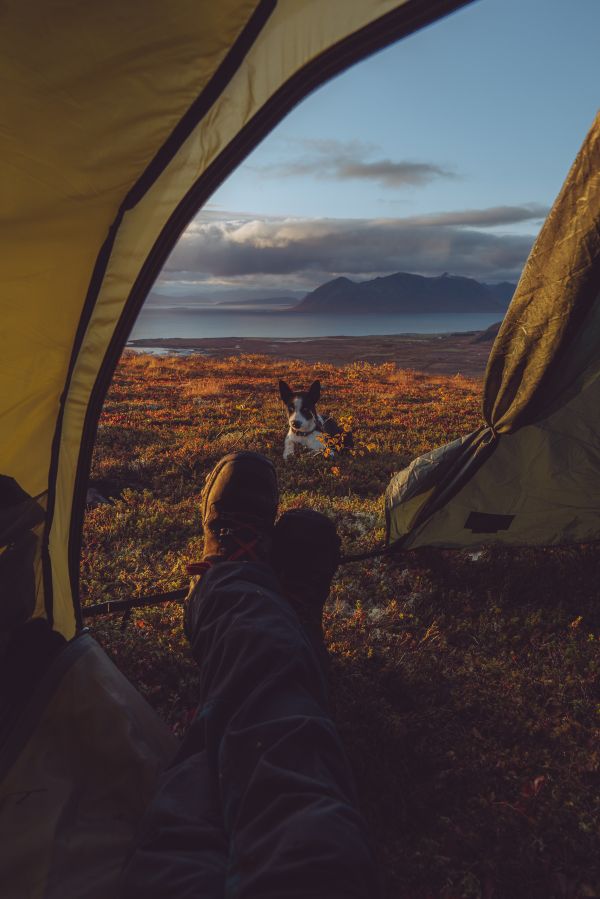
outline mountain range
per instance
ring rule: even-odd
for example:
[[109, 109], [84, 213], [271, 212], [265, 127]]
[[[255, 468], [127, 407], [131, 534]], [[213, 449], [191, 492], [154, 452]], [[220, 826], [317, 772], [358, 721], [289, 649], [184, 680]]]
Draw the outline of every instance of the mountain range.
[[352, 314], [385, 313], [495, 312], [505, 312], [517, 285], [507, 282], [491, 285], [469, 278], [444, 274], [438, 277], [430, 277], [401, 272], [387, 276], [357, 283], [345, 277], [338, 277], [320, 286], [308, 294], [290, 311], [296, 313], [329, 313]]

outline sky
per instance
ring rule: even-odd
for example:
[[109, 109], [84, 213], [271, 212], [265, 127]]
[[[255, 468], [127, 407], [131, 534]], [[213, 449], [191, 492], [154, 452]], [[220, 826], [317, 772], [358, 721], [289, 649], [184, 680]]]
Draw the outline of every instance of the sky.
[[600, 32], [599, 0], [480, 0], [361, 62], [312, 94], [293, 110], [216, 192], [183, 233], [152, 293], [172, 300], [247, 299], [281, 295], [300, 296], [340, 274], [359, 281], [403, 270], [434, 276], [447, 272], [489, 282], [516, 281], [539, 229], [600, 106], [597, 39]]

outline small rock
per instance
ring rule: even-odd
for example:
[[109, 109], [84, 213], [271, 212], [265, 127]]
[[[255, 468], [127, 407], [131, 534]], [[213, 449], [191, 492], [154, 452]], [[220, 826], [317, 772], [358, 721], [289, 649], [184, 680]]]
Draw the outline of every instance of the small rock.
[[96, 488], [92, 487], [87, 489], [86, 496], [86, 504], [89, 508], [93, 508], [99, 505], [107, 504], [108, 506], [113, 504], [107, 499], [96, 489]]

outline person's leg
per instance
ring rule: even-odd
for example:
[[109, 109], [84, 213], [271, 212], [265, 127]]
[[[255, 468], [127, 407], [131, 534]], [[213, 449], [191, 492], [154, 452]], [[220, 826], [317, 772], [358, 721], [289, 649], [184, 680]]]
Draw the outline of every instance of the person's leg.
[[224, 896], [229, 843], [223, 824], [217, 787], [209, 772], [205, 752], [195, 751], [191, 744], [185, 741], [175, 763], [161, 776], [157, 790], [143, 822], [134, 851], [121, 874], [119, 896], [125, 899], [220, 899]]
[[195, 746], [205, 749], [210, 775], [219, 786], [224, 825], [230, 840], [226, 896], [269, 899], [357, 897], [372, 899], [378, 895], [377, 877], [357, 804], [351, 771], [328, 710], [323, 670], [294, 610], [281, 594], [280, 584], [269, 566], [244, 562], [215, 564], [203, 577], [188, 603], [187, 624], [193, 652], [201, 671], [201, 707], [192, 727]]
[[[318, 562], [318, 549], [332, 546], [330, 522], [321, 532], [313, 514], [310, 524], [315, 553], [312, 560], [299, 558], [298, 579], [294, 551], [305, 539], [307, 523], [300, 513], [281, 517], [276, 533], [279, 581], [269, 564], [277, 497], [274, 470], [266, 458], [245, 452], [221, 460], [207, 480], [202, 509], [205, 543], [201, 578], [189, 595], [186, 611], [186, 628], [201, 674], [199, 711], [149, 813], [139, 849], [127, 869], [122, 897], [238, 897], [242, 899], [326, 899], [379, 896], [377, 877], [356, 801], [351, 772], [328, 710], [319, 641], [315, 641], [314, 611], [301, 608], [307, 596], [296, 589], [291, 601], [282, 595], [281, 583], [297, 587], [302, 577], [320, 612], [336, 564], [339, 542], [334, 536], [334, 565], [326, 551]], [[309, 639], [294, 608], [308, 625]], [[158, 893], [147, 878], [157, 879]], [[314, 578], [318, 568], [325, 579]]]
[[[119, 893], [122, 899], [218, 899], [224, 895], [226, 870], [229, 851], [229, 838], [224, 828], [220, 800], [218, 780], [209, 770], [201, 727], [191, 726], [176, 758], [160, 780], [156, 793], [145, 817], [135, 845], [122, 873]], [[241, 452], [224, 457], [209, 475], [202, 496], [202, 519], [204, 531], [204, 561], [199, 565], [202, 571], [225, 556], [266, 558], [271, 551], [271, 537], [278, 503], [277, 484], [273, 466], [266, 458], [253, 453]]]

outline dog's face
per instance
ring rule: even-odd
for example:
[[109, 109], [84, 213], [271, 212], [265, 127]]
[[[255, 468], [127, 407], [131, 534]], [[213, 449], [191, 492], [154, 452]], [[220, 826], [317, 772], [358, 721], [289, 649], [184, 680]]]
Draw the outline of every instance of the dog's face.
[[287, 411], [290, 430], [296, 435], [304, 435], [312, 433], [317, 428], [317, 418], [316, 405], [320, 396], [320, 382], [315, 380], [308, 391], [294, 392], [285, 381], [279, 380], [279, 386], [280, 396], [286, 407]]

